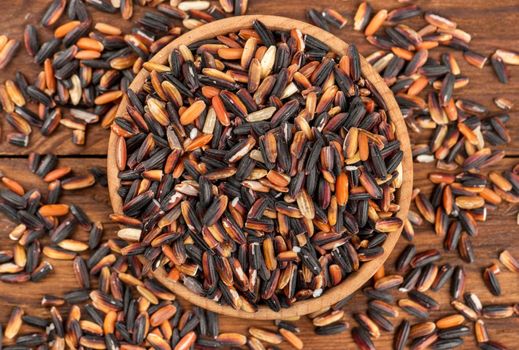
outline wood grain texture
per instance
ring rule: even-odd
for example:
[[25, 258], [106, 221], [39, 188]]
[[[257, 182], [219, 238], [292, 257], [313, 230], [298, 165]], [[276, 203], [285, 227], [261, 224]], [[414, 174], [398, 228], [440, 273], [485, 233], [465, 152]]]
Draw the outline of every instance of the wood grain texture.
[[[481, 280], [481, 267], [490, 265], [497, 257], [497, 253], [505, 247], [519, 257], [519, 241], [516, 237], [517, 233], [516, 217], [519, 208], [505, 204], [500, 207], [498, 211], [490, 213], [488, 221], [481, 224], [479, 235], [472, 240], [478, 263], [470, 264], [463, 263], [469, 277], [466, 290], [474, 292], [486, 303], [517, 303], [519, 299], [519, 275], [504, 270], [498, 277], [503, 289], [503, 297], [494, 297], [488, 291]], [[40, 283], [29, 283], [22, 286], [11, 285], [0, 283], [0, 323], [5, 324], [9, 316], [10, 309], [16, 305], [21, 305], [29, 314], [48, 315], [48, 310], [39, 305], [42, 296], [46, 294], [57, 295], [79, 288], [72, 271], [71, 262], [48, 260], [57, 268], [53, 274]], [[111, 209], [107, 189], [97, 185], [82, 192], [67, 192], [63, 198], [63, 203], [75, 203], [81, 205], [92, 219], [102, 221], [105, 228], [105, 238], [114, 237], [116, 227], [107, 219]], [[334, 336], [320, 337], [313, 334], [313, 327], [306, 317], [297, 322], [301, 330], [301, 336], [306, 345], [305, 349], [333, 349], [339, 346], [344, 349], [354, 348], [349, 333]], [[0, 168], [6, 175], [18, 178], [26, 189], [45, 186], [39, 178], [28, 171], [26, 160], [8, 159], [0, 160]], [[517, 330], [519, 326], [519, 317], [507, 320], [486, 320], [491, 336], [514, 349], [514, 341], [519, 341]], [[272, 329], [272, 321], [240, 320], [222, 315], [222, 330], [244, 332], [253, 325]], [[441, 247], [442, 240], [434, 235], [429, 224], [416, 228], [415, 243], [419, 250]], [[95, 166], [104, 167], [104, 160], [87, 158], [83, 159], [60, 159], [60, 165], [70, 166], [78, 173], [85, 173], [88, 167]], [[431, 318], [435, 319], [453, 312], [449, 304], [448, 285], [439, 292], [427, 292], [442, 303], [441, 310], [431, 313]], [[356, 293], [347, 306], [347, 321], [352, 325], [356, 325], [351, 314], [365, 311], [367, 299], [360, 293]], [[416, 183], [424, 192], [430, 193], [432, 186], [425, 176], [435, 168], [428, 165], [415, 167]], [[13, 244], [5, 234], [15, 226], [4, 217], [0, 215], [0, 247], [5, 250]], [[393, 271], [395, 259], [408, 243], [401, 238], [385, 266], [388, 272]], [[392, 339], [390, 334], [384, 332], [375, 342], [377, 349], [387, 349]], [[456, 252], [444, 253], [440, 263], [462, 264]], [[516, 163], [516, 159], [507, 159], [499, 166], [491, 169], [500, 170], [510, 169]], [[86, 240], [86, 233], [79, 228], [72, 237]], [[472, 338], [468, 337], [465, 349], [474, 349]], [[402, 316], [408, 318], [413, 322], [418, 320], [402, 312]], [[405, 294], [396, 292], [394, 297], [402, 298]]]
[[[476, 0], [469, 3], [463, 0], [425, 1], [415, 2], [427, 10], [442, 9], [437, 11], [457, 21], [460, 27], [473, 35], [472, 49], [488, 55], [497, 47], [506, 48], [519, 48], [519, 29], [516, 24], [519, 7], [517, 0], [488, 1]], [[484, 303], [519, 303], [519, 275], [504, 271], [498, 277], [503, 289], [503, 297], [494, 297], [486, 290], [481, 278], [481, 267], [489, 265], [504, 246], [519, 257], [518, 227], [516, 223], [518, 207], [504, 204], [495, 212], [490, 212], [488, 221], [480, 225], [479, 235], [473, 239], [478, 263], [470, 265], [465, 264], [469, 278], [466, 290], [476, 292]], [[60, 294], [78, 287], [72, 275], [70, 263], [54, 262], [57, 271], [42, 283], [31, 283], [21, 286], [0, 284], [0, 323], [5, 324], [12, 306], [20, 305], [30, 314], [48, 316], [48, 311], [38, 305], [43, 294]], [[512, 78], [509, 85], [499, 84], [489, 67], [480, 70], [465, 63], [459, 53], [455, 53], [464, 74], [472, 79], [469, 87], [461, 91], [461, 96], [479, 101], [492, 108], [492, 97], [506, 96], [519, 105], [519, 67], [510, 67]], [[332, 7], [352, 17], [359, 1], [309, 0], [250, 0], [249, 13], [279, 15], [304, 20], [304, 10], [309, 7], [323, 8]], [[2, 0], [0, 4], [0, 33], [21, 39], [25, 23], [37, 23], [47, 0]], [[59, 154], [106, 155], [108, 133], [95, 126], [89, 130], [87, 148], [72, 147], [67, 130], [57, 131], [63, 134], [62, 138], [37, 141], [35, 136], [30, 149], [42, 152], [52, 149]], [[108, 215], [111, 211], [107, 189], [97, 186], [84, 192], [67, 194], [62, 200], [76, 203], [82, 206], [94, 220], [102, 220], [108, 233], [113, 235], [115, 226], [109, 223]], [[314, 336], [310, 322], [305, 317], [298, 322], [306, 349], [355, 349], [349, 333], [325, 337]], [[515, 350], [519, 341], [519, 317], [505, 320], [486, 320], [491, 338], [500, 342]], [[26, 188], [44, 185], [39, 179], [28, 172], [26, 161], [12, 158], [0, 158], [0, 169], [8, 175], [19, 178]], [[22, 48], [14, 61], [0, 73], [0, 81], [11, 78], [16, 70], [21, 70], [33, 78], [38, 71]], [[429, 224], [416, 229], [415, 243], [420, 250], [440, 247], [441, 240], [435, 236]], [[222, 330], [245, 332], [252, 325], [273, 329], [271, 322], [250, 320], [244, 321], [222, 316]], [[335, 29], [331, 31], [345, 41], [357, 44], [361, 53], [365, 55], [373, 51], [360, 34], [352, 31], [350, 23], [341, 31]], [[59, 164], [72, 166], [78, 174], [86, 171], [89, 166], [105, 166], [104, 159], [85, 158], [81, 159], [62, 159]], [[506, 149], [509, 155], [519, 155], [519, 118], [517, 112], [512, 112], [510, 125], [512, 142]], [[429, 192], [432, 187], [427, 179], [427, 174], [435, 169], [430, 165], [415, 165], [415, 186]], [[17, 155], [29, 152], [4, 143], [4, 134], [11, 129], [0, 115], [1, 134], [0, 155]], [[429, 293], [442, 302], [442, 309], [432, 314], [432, 320], [453, 312], [448, 303], [449, 297], [447, 288], [437, 293]], [[352, 313], [365, 310], [365, 298], [358, 292], [347, 306], [349, 325], [357, 325], [351, 318]], [[0, 247], [9, 247], [13, 244], [5, 235], [13, 226], [5, 217], [0, 216]], [[114, 22], [124, 27], [130, 24], [121, 19], [92, 10], [96, 19]], [[374, 342], [378, 349], [390, 349], [392, 336], [386, 332]], [[401, 239], [385, 266], [389, 271], [393, 268], [396, 255], [408, 244]], [[369, 1], [377, 10], [385, 7], [390, 9], [401, 5], [394, 1]], [[503, 170], [508, 169], [516, 163], [518, 159], [507, 159], [494, 169]], [[447, 253], [441, 262], [461, 263], [455, 253]], [[462, 349], [477, 349], [473, 339], [469, 335]], [[409, 318], [413, 322], [417, 320], [403, 313], [403, 317]], [[420, 138], [427, 139], [426, 135], [412, 135]], [[86, 236], [78, 230], [77, 237]], [[285, 345], [282, 349], [291, 349]]]
[[[434, 10], [455, 20], [460, 28], [472, 34], [471, 48], [475, 51], [486, 55], [491, 53], [497, 48], [516, 48], [519, 41], [519, 29], [516, 24], [516, 18], [519, 11], [519, 3], [515, 0], [491, 1], [479, 0], [471, 1], [470, 6], [462, 0], [441, 0], [429, 1], [422, 0], [415, 2], [426, 10]], [[331, 32], [346, 42], [355, 43], [364, 56], [376, 50], [364, 38], [361, 34], [352, 30], [352, 19], [359, 1], [339, 0], [286, 0], [282, 1], [266, 0], [250, 0], [248, 14], [264, 14], [285, 16], [305, 21], [305, 9], [312, 7], [319, 8], [332, 7], [346, 15], [350, 21], [346, 27], [341, 30], [332, 28]], [[33, 150], [46, 151], [53, 150], [58, 154], [71, 155], [79, 153], [91, 155], [105, 155], [108, 143], [108, 132], [102, 130], [98, 124], [90, 127], [87, 133], [87, 141], [85, 147], [75, 146], [70, 141], [71, 130], [60, 127], [52, 138], [46, 140], [38, 131], [32, 132], [30, 148], [22, 149], [5, 142], [5, 134], [12, 129], [4, 119], [0, 117], [0, 155], [19, 154], [26, 154]], [[470, 86], [459, 92], [460, 96], [478, 101], [495, 110], [491, 99], [497, 96], [512, 98], [519, 95], [519, 67], [509, 66], [512, 76], [511, 83], [507, 85], [500, 84], [489, 66], [481, 70], [467, 64], [459, 51], [455, 55], [461, 67], [462, 73], [471, 79]], [[39, 21], [48, 1], [44, 0], [2, 0], [0, 4], [0, 33], [22, 40], [25, 25], [30, 23], [36, 25], [42, 39], [50, 38], [50, 32], [39, 25]], [[20, 70], [29, 78], [34, 79], [40, 69], [25, 52], [22, 46], [11, 64], [4, 70], [0, 71], [0, 82], [13, 77], [16, 71]], [[96, 20], [117, 24], [122, 28], [130, 28], [136, 17], [145, 11], [137, 5], [133, 22], [127, 22], [114, 15], [102, 13], [89, 7]], [[509, 155], [519, 155], [519, 128], [511, 128], [512, 143], [506, 148]], [[402, 6], [395, 1], [370, 1], [375, 10], [384, 8], [391, 9]], [[422, 19], [413, 19], [410, 23], [419, 29], [423, 24]], [[513, 121], [518, 122], [518, 112], [511, 113]]]

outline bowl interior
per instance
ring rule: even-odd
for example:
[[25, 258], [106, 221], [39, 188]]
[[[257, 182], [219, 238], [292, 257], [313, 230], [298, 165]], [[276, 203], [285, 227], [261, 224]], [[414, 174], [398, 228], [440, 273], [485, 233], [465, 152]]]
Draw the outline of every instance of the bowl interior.
[[[229, 306], [223, 305], [193, 293], [181, 283], [172, 281], [166, 277], [166, 272], [161, 268], [153, 272], [154, 276], [169, 289], [178, 295], [198, 306], [218, 313], [241, 318], [268, 319], [286, 319], [304, 315], [320, 310], [331, 305], [353, 293], [369, 280], [387, 258], [393, 249], [401, 233], [401, 229], [390, 233], [383, 245], [384, 251], [383, 255], [362, 265], [359, 270], [348, 276], [342, 283], [325, 291], [320, 297], [296, 302], [290, 307], [276, 312], [265, 306], [260, 306], [257, 312], [251, 313], [240, 310], [236, 310]], [[167, 63], [169, 55], [173, 49], [182, 44], [189, 45], [194, 42], [237, 31], [244, 28], [251, 28], [254, 20], [258, 19], [271, 29], [288, 31], [294, 28], [300, 29], [302, 33], [311, 35], [326, 43], [337, 55], [345, 55], [348, 45], [343, 41], [332, 34], [307, 23], [278, 16], [255, 15], [228, 18], [209, 23], [190, 31], [173, 41], [154, 56], [151, 61], [157, 63]], [[400, 142], [404, 156], [402, 161], [403, 179], [402, 185], [396, 194], [396, 203], [401, 207], [396, 216], [403, 220], [407, 217], [412, 191], [413, 173], [410, 142], [405, 123], [398, 106], [391, 91], [377, 72], [361, 56], [361, 69], [364, 78], [370, 81], [385, 102], [389, 116], [394, 124], [397, 137]], [[116, 135], [112, 132], [110, 136], [108, 155], [108, 176], [110, 197], [114, 213], [122, 213], [122, 201], [117, 192], [120, 185], [118, 177], [118, 171], [115, 161], [115, 149]], [[136, 77], [130, 86], [133, 91], [140, 91], [149, 73], [143, 68]], [[127, 101], [125, 96], [121, 103], [117, 115], [122, 115], [126, 109]]]

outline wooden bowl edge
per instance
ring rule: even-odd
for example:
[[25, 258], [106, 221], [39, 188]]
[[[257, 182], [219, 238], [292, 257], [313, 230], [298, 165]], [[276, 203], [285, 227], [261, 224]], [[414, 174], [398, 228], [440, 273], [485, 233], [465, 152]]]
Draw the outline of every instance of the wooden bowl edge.
[[[197, 295], [193, 293], [182, 284], [168, 279], [164, 270], [159, 269], [152, 274], [170, 290], [179, 296], [196, 305], [220, 314], [247, 319], [260, 319], [264, 320], [285, 319], [308, 314], [329, 306], [356, 291], [369, 280], [385, 261], [393, 250], [403, 228], [389, 234], [383, 245], [384, 249], [384, 255], [362, 265], [360, 269], [351, 275], [339, 285], [329, 289], [318, 298], [299, 301], [289, 308], [282, 308], [278, 313], [262, 305], [256, 313], [250, 313], [227, 306]], [[333, 51], [341, 55], [345, 55], [348, 44], [334, 35], [308, 23], [279, 16], [259, 15], [249, 15], [224, 19], [209, 23], [192, 30], [176, 39], [165, 47], [150, 60], [159, 63], [166, 62], [170, 52], [179, 45], [186, 44], [225, 33], [231, 32], [241, 28], [251, 28], [253, 20], [261, 20], [267, 27], [281, 30], [300, 29], [303, 33], [312, 35], [329, 44]], [[402, 162], [403, 174], [403, 183], [398, 192], [400, 210], [396, 216], [403, 220], [407, 217], [411, 199], [413, 179], [413, 168], [410, 141], [405, 123], [393, 94], [380, 76], [361, 55], [361, 67], [363, 75], [368, 79], [379, 92], [388, 107], [388, 112], [391, 119], [395, 124], [397, 136], [401, 143], [401, 149], [405, 152]], [[118, 171], [115, 161], [115, 149], [116, 135], [111, 132], [109, 141], [107, 163], [110, 199], [114, 213], [122, 213], [122, 201], [117, 192], [120, 184], [118, 177]], [[143, 68], [135, 78], [129, 88], [135, 91], [139, 91], [149, 73]], [[126, 98], [121, 101], [117, 115], [123, 114], [126, 108], [127, 102]]]

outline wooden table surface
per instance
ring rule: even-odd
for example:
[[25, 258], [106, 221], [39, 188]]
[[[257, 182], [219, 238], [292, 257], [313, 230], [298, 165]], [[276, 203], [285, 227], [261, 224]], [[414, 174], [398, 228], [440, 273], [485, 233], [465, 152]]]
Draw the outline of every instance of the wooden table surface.
[[[43, 182], [28, 171], [26, 156], [31, 150], [41, 153], [52, 152], [60, 156], [60, 165], [69, 165], [78, 173], [86, 173], [92, 166], [105, 167], [108, 132], [97, 125], [88, 130], [85, 147], [74, 146], [70, 141], [70, 130], [62, 127], [50, 138], [42, 137], [38, 131], [33, 132], [30, 147], [23, 149], [5, 143], [5, 135], [11, 128], [1, 115], [0, 170], [9, 176], [20, 180], [25, 188], [44, 187]], [[456, 21], [459, 27], [473, 35], [472, 50], [488, 55], [496, 48], [518, 49], [519, 45], [519, 27], [517, 23], [519, 4], [517, 0], [490, 1], [486, 0], [450, 0], [446, 1], [417, 1], [422, 8], [438, 12]], [[518, 208], [504, 203], [497, 211], [489, 213], [488, 221], [480, 225], [479, 235], [473, 239], [477, 260], [475, 264], [464, 264], [469, 276], [466, 290], [476, 292], [484, 303], [519, 303], [519, 275], [504, 271], [498, 276], [504, 293], [501, 297], [493, 297], [484, 286], [481, 276], [481, 268], [489, 265], [496, 259], [499, 251], [506, 248], [519, 258], [519, 227], [516, 222]], [[60, 295], [64, 292], [78, 288], [69, 262], [52, 261], [57, 270], [42, 283], [29, 283], [22, 285], [9, 285], [0, 283], [0, 323], [5, 324], [14, 305], [22, 306], [29, 314], [48, 316], [48, 312], [38, 303], [44, 294]], [[361, 53], [366, 55], [374, 51], [361, 35], [351, 29], [351, 19], [359, 2], [347, 0], [250, 0], [249, 13], [281, 15], [303, 20], [305, 11], [309, 7], [333, 7], [350, 18], [350, 23], [342, 30], [332, 31], [347, 42], [357, 44]], [[470, 85], [461, 92], [462, 96], [480, 102], [497, 111], [491, 100], [499, 96], [510, 98], [519, 105], [519, 67], [509, 67], [512, 75], [510, 85], [499, 84], [490, 67], [480, 70], [465, 63], [458, 51], [456, 55], [462, 68], [462, 73], [470, 78]], [[0, 5], [0, 33], [15, 38], [22, 39], [23, 28], [27, 23], [38, 24], [44, 7], [51, 1], [36, 0], [1, 0]], [[98, 185], [85, 191], [65, 193], [64, 202], [78, 204], [87, 211], [92, 220], [104, 222], [107, 237], [113, 236], [116, 226], [107, 219], [111, 211], [107, 189]], [[346, 349], [355, 348], [349, 332], [334, 336], [320, 337], [313, 334], [311, 322], [305, 318], [298, 321], [306, 349]], [[486, 321], [491, 339], [497, 340], [513, 349], [517, 349], [519, 340], [519, 317], [510, 319]], [[519, 114], [512, 110], [509, 126], [513, 141], [506, 147], [507, 157], [493, 170], [507, 170], [519, 161]], [[21, 48], [13, 63], [0, 73], [0, 82], [13, 77], [17, 70], [23, 71], [32, 81], [39, 70]], [[441, 239], [435, 236], [429, 225], [417, 226], [415, 242], [418, 249], [441, 248]], [[272, 322], [243, 321], [223, 316], [221, 327], [223, 331], [236, 331], [245, 332], [252, 324], [272, 329]], [[429, 193], [432, 187], [427, 178], [427, 174], [434, 169], [432, 165], [415, 164], [415, 186]], [[366, 309], [365, 298], [358, 292], [347, 306], [347, 320], [351, 326], [357, 325], [350, 315]], [[442, 302], [441, 310], [432, 313], [432, 320], [453, 312], [449, 304], [448, 287], [439, 292], [430, 294]], [[14, 225], [0, 215], [0, 249], [7, 249], [13, 245], [6, 235]], [[131, 24], [114, 15], [102, 14], [90, 8], [95, 19], [113, 23], [128, 28]], [[378, 349], [389, 349], [393, 335], [383, 332], [382, 336], [374, 342]], [[402, 238], [386, 265], [388, 272], [393, 269], [395, 258], [407, 243]], [[397, 1], [370, 1], [376, 10], [401, 6]], [[453, 264], [462, 264], [456, 253], [445, 252], [441, 261]], [[467, 337], [463, 349], [475, 349], [476, 345], [472, 337]], [[422, 135], [413, 135], [413, 139], [424, 142], [428, 139]], [[83, 238], [84, 233], [78, 231], [77, 238]], [[50, 31], [41, 30], [47, 37]]]

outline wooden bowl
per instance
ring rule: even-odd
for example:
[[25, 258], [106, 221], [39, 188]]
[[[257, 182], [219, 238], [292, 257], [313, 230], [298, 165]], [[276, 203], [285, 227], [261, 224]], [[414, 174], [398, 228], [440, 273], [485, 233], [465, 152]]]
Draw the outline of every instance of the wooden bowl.
[[[260, 319], [265, 320], [286, 319], [304, 315], [320, 310], [331, 305], [353, 293], [364, 285], [381, 266], [392, 251], [400, 235], [401, 230], [389, 234], [383, 245], [384, 251], [383, 255], [373, 260], [363, 264], [359, 270], [352, 274], [337, 286], [327, 289], [320, 297], [296, 302], [290, 308], [282, 308], [278, 313], [265, 306], [260, 306], [258, 312], [250, 313], [221, 304], [193, 293], [181, 283], [167, 279], [165, 270], [161, 268], [153, 272], [155, 278], [177, 295], [198, 306], [220, 314], [248, 319]], [[260, 20], [271, 29], [288, 31], [294, 28], [300, 29], [303, 34], [309, 34], [324, 42], [339, 55], [346, 55], [348, 44], [330, 33], [307, 23], [283, 17], [263, 15], [249, 15], [223, 19], [209, 23], [190, 31], [173, 41], [154, 56], [150, 61], [162, 64], [166, 63], [172, 50], [182, 44], [189, 45], [194, 42], [237, 31], [243, 28], [251, 28], [254, 20]], [[396, 216], [403, 220], [407, 217], [412, 192], [413, 172], [410, 142], [405, 122], [392, 93], [378, 73], [373, 69], [365, 59], [361, 56], [361, 68], [364, 78], [370, 81], [380, 94], [387, 105], [390, 118], [395, 124], [397, 137], [404, 153], [403, 160], [403, 183], [397, 194], [397, 202], [400, 206], [400, 210]], [[109, 190], [112, 206], [115, 213], [122, 213], [122, 201], [117, 192], [120, 185], [118, 177], [118, 171], [115, 161], [115, 151], [116, 135], [112, 132], [110, 136], [108, 152], [108, 172]], [[149, 73], [143, 68], [132, 82], [130, 88], [135, 91], [140, 91]], [[122, 115], [127, 107], [126, 96], [121, 102], [117, 115]]]

